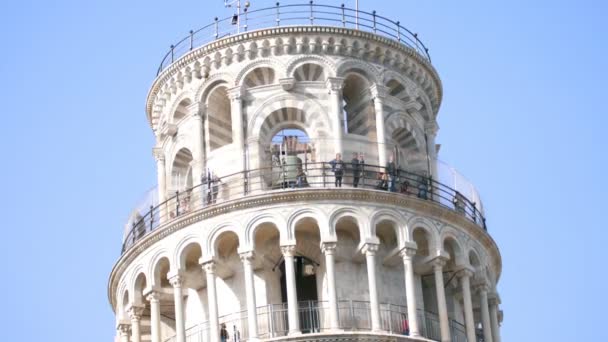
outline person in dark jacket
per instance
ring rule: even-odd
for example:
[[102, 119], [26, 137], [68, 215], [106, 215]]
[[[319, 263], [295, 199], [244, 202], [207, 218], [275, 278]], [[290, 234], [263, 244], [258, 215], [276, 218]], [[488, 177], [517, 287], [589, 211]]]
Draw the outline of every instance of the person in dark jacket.
[[343, 161], [340, 153], [337, 153], [335, 159], [330, 162], [330, 164], [332, 167], [332, 172], [334, 172], [335, 180], [335, 186], [337, 187], [341, 187], [343, 175], [344, 175], [345, 165], [344, 161]]
[[362, 154], [358, 154], [355, 152], [353, 152], [353, 157], [351, 161], [351, 165], [353, 174], [353, 187], [358, 187], [359, 182], [361, 175], [364, 162], [362, 156]]

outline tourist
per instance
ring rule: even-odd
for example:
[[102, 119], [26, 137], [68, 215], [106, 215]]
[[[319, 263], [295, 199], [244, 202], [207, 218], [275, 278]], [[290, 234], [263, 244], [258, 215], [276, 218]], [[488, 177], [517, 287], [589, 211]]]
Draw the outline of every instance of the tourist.
[[398, 171], [397, 168], [396, 163], [395, 164], [393, 155], [390, 155], [389, 160], [389, 161], [386, 166], [386, 172], [388, 175], [388, 183], [389, 181], [388, 187], [389, 191], [394, 192], [396, 192], [396, 187], [395, 183]]
[[353, 175], [353, 187], [357, 188], [359, 183], [360, 178], [362, 171], [362, 167], [364, 162], [361, 153], [357, 154], [356, 152], [353, 152], [353, 159], [351, 160], [351, 164]]
[[228, 332], [224, 323], [221, 324], [220, 334], [220, 338], [221, 342], [225, 342], [227, 341], [229, 336], [228, 337]]
[[409, 335], [410, 332], [408, 320], [405, 314], [402, 314], [402, 325], [403, 323], [402, 330], [403, 335]]
[[335, 187], [341, 187], [342, 185], [342, 180], [344, 172], [345, 167], [345, 163], [342, 159], [341, 153], [337, 153], [335, 159], [330, 162], [330, 164], [332, 167], [332, 172], [334, 172], [335, 180]]

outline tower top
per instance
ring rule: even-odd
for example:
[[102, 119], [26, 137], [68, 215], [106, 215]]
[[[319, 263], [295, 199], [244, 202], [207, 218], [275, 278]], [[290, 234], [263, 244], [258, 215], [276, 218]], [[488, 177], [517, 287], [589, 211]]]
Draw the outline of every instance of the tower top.
[[417, 34], [402, 26], [399, 21], [395, 21], [380, 15], [375, 11], [369, 12], [349, 8], [344, 5], [337, 6], [322, 4], [317, 4], [312, 1], [300, 4], [290, 4], [282, 5], [277, 1], [275, 6], [258, 9], [251, 9], [248, 1], [225, 1], [225, 6], [236, 7], [237, 13], [223, 18], [215, 17], [212, 22], [196, 30], [191, 30], [188, 35], [172, 45], [163, 58], [157, 70], [157, 76], [161, 74], [168, 66], [178, 61], [181, 57], [198, 48], [217, 40], [241, 34], [254, 34], [253, 32], [259, 29], [293, 26], [318, 26], [346, 28], [369, 32], [397, 41], [416, 52], [423, 59], [430, 63], [431, 59], [428, 48], [422, 43]]

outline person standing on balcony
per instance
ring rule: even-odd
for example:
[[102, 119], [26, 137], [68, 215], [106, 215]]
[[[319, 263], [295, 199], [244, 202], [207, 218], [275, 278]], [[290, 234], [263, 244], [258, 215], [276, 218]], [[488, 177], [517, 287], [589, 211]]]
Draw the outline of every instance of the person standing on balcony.
[[402, 330], [403, 328], [402, 332], [404, 336], [405, 335], [408, 336], [410, 332], [408, 320], [405, 314], [402, 314], [402, 325], [403, 323]]
[[353, 152], [353, 158], [351, 161], [351, 165], [353, 172], [353, 187], [357, 188], [359, 183], [360, 177], [362, 172], [362, 168], [364, 161], [361, 153], [357, 154], [356, 152]]
[[220, 334], [220, 338], [221, 342], [225, 342], [227, 341], [229, 336], [228, 337], [228, 332], [224, 323], [221, 324]]
[[334, 172], [335, 180], [335, 187], [341, 187], [342, 185], [342, 179], [344, 174], [345, 164], [343, 160], [342, 159], [341, 153], [337, 153], [335, 159], [330, 162], [330, 164], [332, 167], [332, 172]]
[[388, 174], [388, 190], [391, 192], [396, 192], [396, 187], [395, 183], [398, 171], [398, 167], [394, 161], [394, 156], [391, 154], [389, 158], [389, 162], [387, 164], [385, 169], [387, 174]]

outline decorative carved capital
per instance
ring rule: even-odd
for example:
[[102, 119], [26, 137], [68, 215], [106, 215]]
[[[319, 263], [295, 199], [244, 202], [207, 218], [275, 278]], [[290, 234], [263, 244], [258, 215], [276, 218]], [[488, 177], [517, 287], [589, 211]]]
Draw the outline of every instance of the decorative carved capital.
[[481, 293], [485, 293], [487, 294], [489, 288], [487, 284], [488, 283], [482, 282], [475, 284], [475, 290], [481, 294]]
[[438, 131], [439, 127], [436, 122], [427, 122], [424, 126], [425, 132], [428, 136], [432, 136], [432, 137], [436, 136]]
[[131, 325], [126, 323], [121, 323], [117, 326], [117, 330], [118, 330], [120, 335], [123, 336], [128, 336], [131, 328]]
[[379, 248], [379, 244], [375, 243], [366, 243], [363, 247], [361, 252], [367, 256], [374, 256], [378, 250]]
[[474, 271], [468, 268], [465, 268], [461, 270], [457, 273], [457, 275], [459, 278], [463, 278], [466, 277], [470, 279], [474, 275]]
[[442, 270], [445, 265], [446, 265], [447, 261], [447, 259], [443, 257], [440, 256], [435, 258], [431, 261], [431, 263], [436, 271], [437, 269]]
[[282, 78], [278, 80], [279, 82], [279, 83], [283, 89], [283, 90], [287, 91], [292, 90], [295, 84], [295, 79], [293, 78]]
[[144, 306], [132, 305], [128, 308], [128, 310], [127, 311], [131, 320], [134, 321], [139, 321], [144, 310]]
[[228, 96], [231, 101], [240, 101], [242, 96], [242, 90], [240, 86], [238, 86], [236, 87], [230, 88], [228, 91]]
[[173, 276], [168, 279], [171, 285], [175, 288], [181, 288], [183, 284], [183, 277], [180, 275], [178, 274]]
[[288, 245], [284, 246], [280, 246], [281, 250], [282, 253], [284, 257], [293, 257], [295, 254], [296, 250], [296, 246], [294, 245]]
[[321, 245], [321, 250], [323, 254], [330, 255], [334, 254], [337, 247], [337, 243], [335, 242], [322, 242]]
[[409, 259], [411, 260], [416, 254], [417, 249], [409, 247], [404, 247], [404, 248], [400, 250], [400, 255], [403, 259], [404, 261]]
[[326, 85], [327, 89], [331, 92], [341, 92], [344, 86], [344, 78], [340, 77], [328, 77], [326, 81]]
[[372, 99], [384, 99], [389, 93], [389, 88], [385, 86], [378, 84], [373, 84], [370, 88], [370, 92]]
[[216, 269], [216, 265], [214, 261], [210, 261], [205, 263], [204, 263], [201, 265], [203, 270], [208, 274], [215, 274]]
[[246, 252], [240, 253], [239, 255], [242, 262], [247, 262], [251, 263], [255, 259], [255, 255], [254, 251], [248, 251]]
[[164, 162], [165, 160], [164, 150], [162, 148], [156, 147], [152, 150], [154, 158], [158, 162]]
[[147, 300], [151, 303], [158, 303], [160, 300], [160, 293], [156, 291], [153, 290], [148, 292], [145, 295], [146, 300]]

